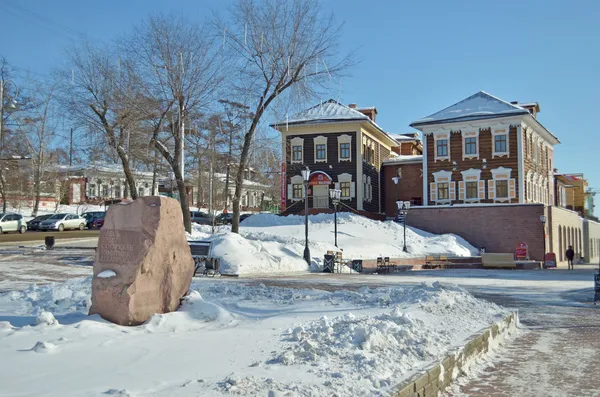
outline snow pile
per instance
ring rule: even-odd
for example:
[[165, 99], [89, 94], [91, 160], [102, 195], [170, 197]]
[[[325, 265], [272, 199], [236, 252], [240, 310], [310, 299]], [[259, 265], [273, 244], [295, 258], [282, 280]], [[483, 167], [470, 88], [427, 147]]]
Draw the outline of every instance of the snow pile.
[[102, 278], [108, 278], [115, 277], [116, 275], [116, 273], [112, 270], [105, 270], [98, 274], [97, 277]]
[[[271, 214], [256, 214], [241, 222], [240, 235], [231, 234], [228, 226], [216, 228], [216, 235], [211, 235], [211, 227], [196, 225], [190, 238], [214, 241], [212, 254], [221, 258], [221, 272], [228, 274], [238, 274], [296, 272], [309, 270], [303, 259], [304, 247], [304, 217], [292, 215], [284, 217]], [[452, 234], [435, 235], [410, 227], [406, 228], [406, 237], [408, 253], [403, 252], [404, 229], [401, 225], [390, 221], [384, 222], [376, 221], [350, 213], [339, 213], [338, 218], [338, 247], [343, 250], [343, 257], [354, 259], [374, 259], [380, 256], [396, 258], [422, 257], [429, 255], [468, 256], [475, 255], [479, 252], [462, 238]], [[330, 250], [337, 250], [334, 244], [334, 216], [330, 214], [309, 215], [309, 247], [312, 259], [313, 270], [317, 270], [322, 261], [323, 256]]]
[[[343, 290], [325, 291], [303, 288], [281, 288], [215, 279], [195, 280], [177, 312], [156, 315], [143, 325], [136, 327], [122, 327], [106, 322], [98, 316], [87, 316], [91, 290], [91, 278], [29, 288], [23, 291], [0, 294], [0, 321], [0, 343], [0, 373], [4, 375], [3, 390], [9, 394], [45, 395], [49, 389], [56, 395], [69, 396], [91, 394], [175, 396], [268, 395], [326, 396], [339, 395], [384, 395], [397, 383], [437, 361], [450, 351], [462, 345], [470, 336], [502, 318], [507, 312], [493, 304], [479, 300], [460, 288], [434, 283], [410, 287], [362, 288], [356, 291]], [[52, 353], [43, 361], [38, 354], [22, 354], [23, 349], [38, 353]], [[29, 326], [34, 323], [51, 324], [60, 319], [60, 326]], [[77, 377], [66, 376], [77, 372]]]

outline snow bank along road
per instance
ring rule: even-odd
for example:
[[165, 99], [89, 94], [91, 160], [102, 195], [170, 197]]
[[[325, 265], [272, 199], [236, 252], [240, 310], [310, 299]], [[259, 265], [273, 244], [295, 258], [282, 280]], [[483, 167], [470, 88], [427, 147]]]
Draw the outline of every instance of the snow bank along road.
[[462, 397], [548, 396], [553, 397], [576, 396], [600, 396], [600, 382], [597, 377], [600, 366], [600, 307], [594, 307], [591, 303], [593, 296], [593, 275], [597, 269], [587, 266], [574, 271], [562, 270], [515, 271], [503, 270], [456, 270], [411, 272], [394, 276], [379, 276], [335, 275], [327, 277], [312, 276], [308, 279], [284, 278], [255, 281], [286, 285], [315, 283], [317, 287], [330, 289], [367, 284], [386, 285], [390, 284], [416, 285], [424, 280], [431, 282], [439, 281], [457, 284], [469, 290], [473, 295], [519, 311], [523, 331], [505, 347], [475, 367], [474, 371], [447, 392], [445, 396]]

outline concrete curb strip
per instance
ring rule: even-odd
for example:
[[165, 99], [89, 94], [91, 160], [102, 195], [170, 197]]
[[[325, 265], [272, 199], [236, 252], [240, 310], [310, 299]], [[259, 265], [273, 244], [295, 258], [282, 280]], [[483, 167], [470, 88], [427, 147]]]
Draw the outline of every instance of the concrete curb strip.
[[449, 354], [441, 362], [437, 363], [424, 372], [418, 374], [398, 385], [390, 395], [392, 397], [434, 397], [445, 390], [451, 383], [463, 373], [463, 368], [479, 356], [488, 352], [493, 342], [499, 336], [504, 334], [515, 328], [518, 320], [518, 314], [513, 312], [502, 320], [488, 328], [465, 344], [462, 348], [455, 352]]

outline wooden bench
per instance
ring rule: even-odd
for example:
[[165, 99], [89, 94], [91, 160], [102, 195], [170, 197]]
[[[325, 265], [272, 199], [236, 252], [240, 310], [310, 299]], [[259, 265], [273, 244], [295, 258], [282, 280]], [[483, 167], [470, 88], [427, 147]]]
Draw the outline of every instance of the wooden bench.
[[516, 262], [512, 253], [482, 253], [481, 256], [482, 260], [482, 264], [484, 268], [516, 268]]
[[212, 257], [211, 247], [212, 249], [212, 243], [208, 241], [188, 241], [192, 257], [194, 260], [194, 271], [193, 275], [195, 276], [200, 269], [203, 268], [202, 275], [210, 275], [214, 276], [220, 274], [220, 259]]
[[443, 269], [446, 265], [448, 262], [448, 258], [447, 256], [439, 255], [428, 255], [430, 256], [426, 256], [425, 261], [424, 269], [434, 269], [438, 268]]
[[389, 271], [395, 272], [397, 267], [395, 263], [394, 262], [390, 262], [390, 258], [388, 257], [378, 257], [377, 260], [377, 273], [385, 273], [389, 274], [391, 272]]

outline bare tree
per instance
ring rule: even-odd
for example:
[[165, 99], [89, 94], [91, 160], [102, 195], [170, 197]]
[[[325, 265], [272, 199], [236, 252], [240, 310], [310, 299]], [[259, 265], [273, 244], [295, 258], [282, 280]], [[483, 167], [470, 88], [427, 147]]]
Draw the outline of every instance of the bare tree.
[[302, 97], [314, 97], [320, 88], [324, 88], [330, 79], [340, 74], [352, 65], [353, 59], [350, 54], [339, 58], [338, 47], [341, 25], [335, 24], [332, 16], [326, 17], [321, 15], [322, 6], [318, 0], [239, 0], [231, 10], [231, 18], [227, 19], [216, 18], [215, 25], [219, 32], [223, 32], [224, 39], [234, 58], [233, 65], [238, 68], [233, 74], [232, 89], [238, 101], [248, 105], [252, 110], [253, 116], [244, 136], [244, 141], [237, 170], [235, 193], [233, 199], [233, 212], [232, 231], [237, 233], [239, 229], [240, 200], [244, 173], [248, 165], [249, 153], [255, 132], [265, 113], [270, 106], [279, 99], [283, 100], [292, 87], [296, 94]]
[[[153, 99], [147, 103], [153, 104], [155, 117], [168, 109], [170, 128], [164, 129], [160, 123], [155, 122], [151, 143], [161, 154], [170, 166], [177, 182], [185, 228], [190, 233], [191, 221], [189, 209], [189, 200], [186, 190], [184, 170], [184, 147], [186, 128], [186, 121], [191, 113], [198, 112], [209, 104], [222, 79], [222, 71], [219, 64], [220, 60], [210, 34], [202, 25], [192, 23], [182, 17], [160, 15], [149, 18], [136, 28], [131, 39], [124, 41], [123, 45], [136, 69], [137, 74], [141, 80], [140, 86], [145, 97]], [[160, 132], [166, 133], [168, 139], [161, 139]]]
[[46, 178], [53, 155], [50, 146], [55, 134], [55, 110], [53, 106], [56, 99], [55, 95], [56, 91], [56, 83], [47, 86], [38, 84], [32, 94], [32, 100], [35, 107], [29, 112], [22, 116], [19, 125], [22, 134], [21, 134], [30, 155], [33, 168], [32, 172], [34, 203], [32, 216], [36, 216], [39, 208], [43, 185], [47, 182]]
[[138, 195], [133, 171], [131, 167], [130, 145], [132, 140], [139, 131], [144, 115], [143, 108], [138, 104], [145, 99], [140, 97], [137, 87], [139, 82], [130, 66], [111, 46], [96, 46], [84, 40], [80, 44], [70, 48], [67, 53], [70, 62], [69, 67], [61, 72], [63, 87], [62, 101], [68, 108], [75, 119], [92, 126], [92, 130], [103, 132], [107, 142], [114, 151], [121, 163], [132, 199], [136, 199]]

